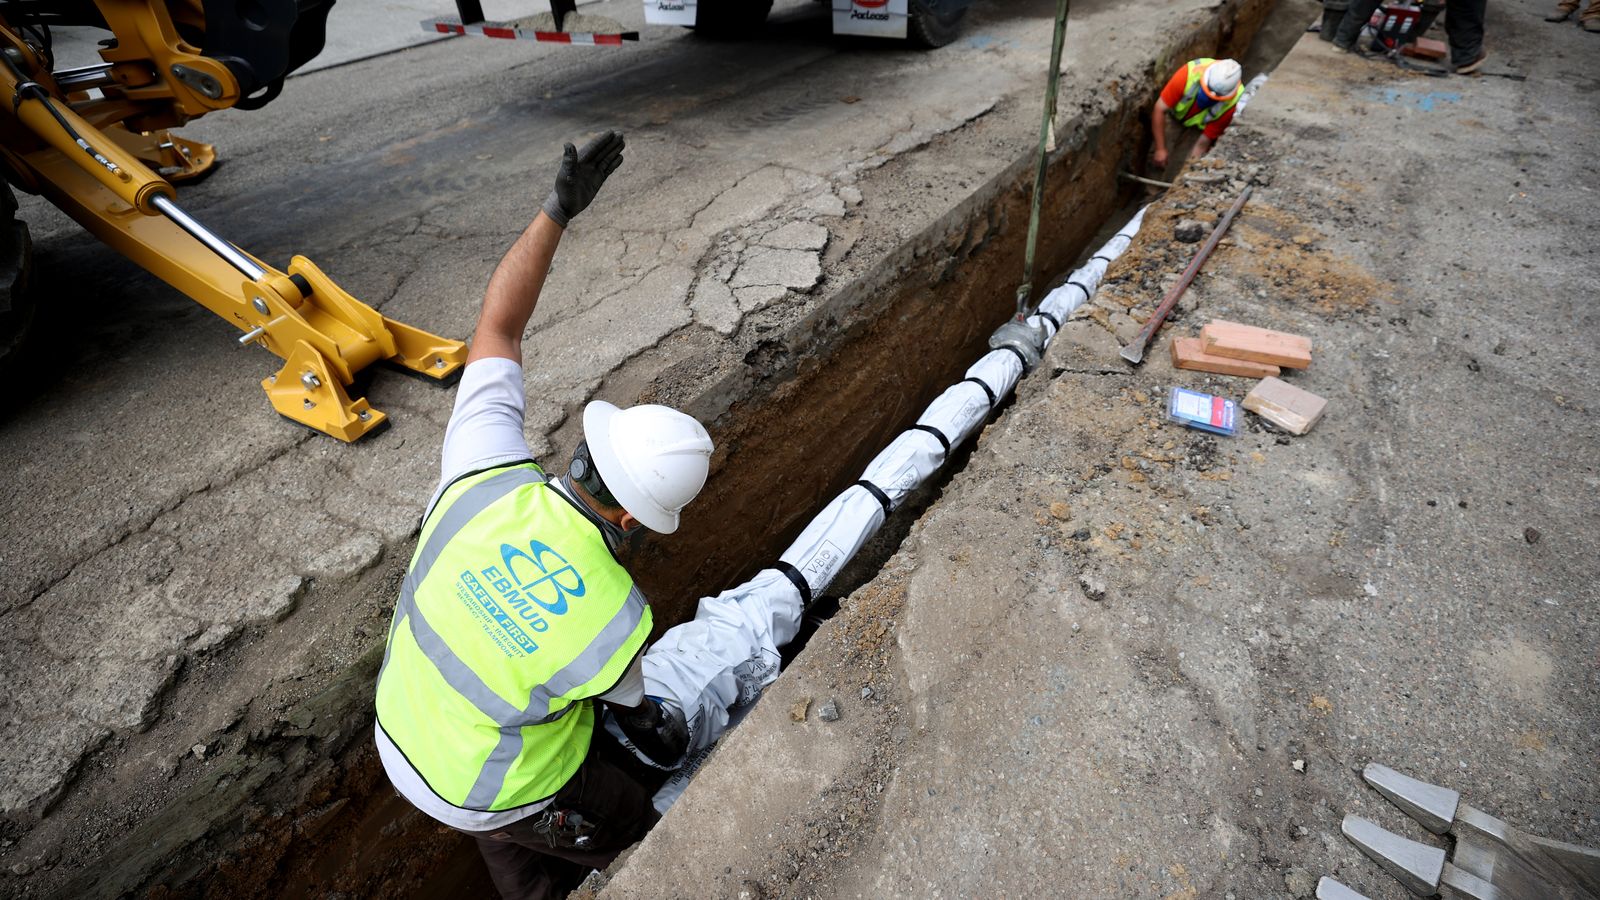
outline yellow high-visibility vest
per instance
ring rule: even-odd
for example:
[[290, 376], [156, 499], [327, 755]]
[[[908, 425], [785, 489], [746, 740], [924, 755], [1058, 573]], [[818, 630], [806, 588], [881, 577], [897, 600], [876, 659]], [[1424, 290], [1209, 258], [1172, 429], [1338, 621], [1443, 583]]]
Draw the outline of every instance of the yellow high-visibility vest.
[[1187, 63], [1185, 92], [1179, 102], [1173, 109], [1174, 116], [1186, 127], [1204, 127], [1219, 118], [1235, 106], [1243, 93], [1243, 86], [1238, 84], [1230, 97], [1215, 103], [1191, 116], [1190, 111], [1195, 107], [1197, 97], [1202, 89], [1201, 82], [1205, 69], [1216, 60], [1212, 58], [1200, 58]]
[[587, 754], [595, 714], [592, 699], [616, 686], [644, 644], [653, 624], [650, 609], [626, 571], [616, 562], [598, 528], [550, 485], [540, 468], [529, 461], [475, 473], [450, 485], [426, 517], [395, 611], [376, 694], [378, 724], [434, 793], [453, 806], [476, 811], [504, 811], [546, 799], [565, 786]]

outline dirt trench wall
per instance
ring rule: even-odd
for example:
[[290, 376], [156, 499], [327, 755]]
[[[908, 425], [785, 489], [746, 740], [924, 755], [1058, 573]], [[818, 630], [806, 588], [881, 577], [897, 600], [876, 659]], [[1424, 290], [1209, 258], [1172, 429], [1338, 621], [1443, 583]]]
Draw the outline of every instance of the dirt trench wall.
[[[781, 334], [760, 342], [731, 368], [691, 358], [669, 368], [638, 399], [674, 402], [713, 425], [720, 441], [711, 481], [674, 538], [646, 545], [630, 564], [655, 604], [662, 629], [691, 616], [698, 597], [738, 582], [771, 563], [817, 509], [857, 478], [867, 461], [984, 350], [987, 336], [1011, 314], [1022, 267], [1034, 165], [1029, 141], [1020, 141], [1018, 159], [912, 240], [893, 251]], [[243, 750], [182, 798], [52, 889], [56, 897], [226, 896], [232, 900], [338, 892], [350, 896], [429, 896], [489, 890], [471, 843], [408, 807], [389, 787], [371, 745], [371, 685], [382, 650], [376, 647], [329, 688], [277, 726], [251, 735]], [[1245, 49], [1276, 0], [1241, 0], [1220, 4], [1213, 19], [1170, 31], [1169, 42], [1135, 80], [1107, 84], [1098, 97], [1062, 111], [1047, 178], [1036, 267], [1036, 299], [1053, 275], [1067, 271], [1108, 217], [1130, 199], [1115, 175], [1147, 151], [1146, 118], [1158, 86], [1179, 62], [1201, 54], [1232, 54]], [[922, 154], [935, 154], [960, 135], [947, 135], [870, 173], [870, 180], [910, 178]], [[665, 386], [684, 371], [727, 372], [686, 392]], [[1036, 122], [1036, 99], [1016, 114]]]
[[[1012, 314], [1023, 267], [1036, 159], [1027, 152], [919, 235], [812, 312], [787, 334], [761, 342], [745, 356], [743, 367], [690, 398], [667, 398], [714, 425], [719, 445], [712, 476], [675, 536], [646, 544], [630, 565], [655, 606], [658, 630], [691, 618], [699, 598], [740, 582], [771, 563], [827, 500], [853, 483], [868, 462], [986, 349], [986, 338]], [[1200, 56], [1242, 54], [1276, 0], [1245, 0], [1220, 5], [1217, 19], [1174, 40], [1135, 83], [1108, 83], [1102, 96], [1075, 112], [1061, 107], [1056, 128], [1058, 143], [1047, 171], [1033, 297], [1041, 299], [1052, 275], [1064, 276], [1108, 218], [1130, 198], [1116, 174], [1137, 164], [1148, 150], [1147, 117], [1159, 87], [1181, 61]], [[903, 178], [916, 161], [899, 157], [879, 173], [887, 179]]]

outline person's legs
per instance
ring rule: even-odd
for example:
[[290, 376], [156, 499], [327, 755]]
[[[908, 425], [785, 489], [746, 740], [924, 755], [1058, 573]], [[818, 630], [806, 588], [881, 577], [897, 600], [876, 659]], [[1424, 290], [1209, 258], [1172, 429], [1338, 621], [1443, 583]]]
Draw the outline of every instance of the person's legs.
[[[1577, 11], [1580, 0], [1560, 0], [1553, 13], [1545, 17], [1545, 21], [1552, 22], [1560, 22], [1565, 20]], [[1596, 0], [1591, 6], [1600, 5], [1600, 0]]]
[[475, 834], [474, 839], [497, 890], [505, 900], [543, 900], [564, 896], [580, 883], [588, 870], [574, 863], [536, 851], [505, 838], [497, 839]]
[[1351, 0], [1333, 41], [1337, 47], [1347, 50], [1353, 49], [1361, 29], [1369, 20], [1380, 4], [1381, 0]]
[[1485, 56], [1483, 43], [1484, 33], [1484, 19], [1487, 0], [1446, 0], [1446, 16], [1445, 27], [1451, 52], [1451, 63], [1459, 71], [1465, 68], [1469, 70]]
[[[1595, 32], [1600, 32], [1600, 0], [1590, 0], [1580, 16], [1580, 22], [1586, 31]], [[1575, 8], [1577, 0], [1572, 0]]]
[[653, 792], [622, 767], [626, 761], [615, 754], [622, 751], [602, 728], [596, 728], [587, 759], [545, 810], [491, 833], [473, 833], [498, 890], [509, 900], [541, 900], [545, 897], [559, 896], [578, 884], [590, 869], [604, 869], [625, 849], [638, 841], [660, 817], [652, 805]]

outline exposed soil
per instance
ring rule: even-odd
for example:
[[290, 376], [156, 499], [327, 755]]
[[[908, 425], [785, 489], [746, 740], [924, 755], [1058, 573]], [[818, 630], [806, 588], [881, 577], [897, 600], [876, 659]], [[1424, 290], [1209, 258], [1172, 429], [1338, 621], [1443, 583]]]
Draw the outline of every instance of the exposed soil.
[[[892, 253], [801, 320], [773, 313], [771, 336], [740, 360], [693, 354], [642, 381], [625, 366], [605, 392], [637, 386], [637, 399], [675, 403], [715, 422], [721, 439], [708, 492], [688, 513], [679, 538], [646, 546], [632, 564], [656, 604], [659, 628], [687, 618], [700, 594], [750, 574], [777, 554], [820, 502], [853, 481], [862, 465], [978, 354], [988, 334], [1009, 315], [1026, 227], [1030, 159], [1020, 159], [908, 244]], [[126, 776], [137, 781], [153, 772], [172, 782], [151, 793], [134, 793], [125, 818], [86, 832], [107, 845], [106, 866], [63, 871], [35, 889], [58, 896], [114, 896], [141, 888], [150, 895], [255, 897], [324, 893], [358, 896], [440, 896], [488, 889], [471, 845], [393, 797], [370, 746], [369, 683], [400, 560], [390, 560], [357, 583], [369, 597], [335, 655], [258, 693], [202, 750], [174, 758], [149, 754], [147, 770]], [[1062, 142], [1049, 171], [1038, 271], [1064, 273], [1110, 216], [1132, 198], [1115, 177], [1144, 153], [1144, 124], [1152, 89], [1117, 91], [1115, 103], [1057, 123]], [[837, 624], [854, 648], [851, 667], [838, 670], [841, 692], [882, 668], [901, 594], [879, 582], [849, 606]], [[1219, 19], [1172, 50], [1175, 57], [1242, 49], [1273, 3], [1257, 0], [1222, 10]], [[985, 117], [869, 174], [885, 182], [922, 177], [918, 167], [960, 142], [1004, 143]], [[837, 787], [865, 809], [883, 781], [865, 777]], [[1342, 274], [1331, 269], [1306, 283], [1332, 297]], [[312, 689], [329, 665], [349, 665], [332, 688]], [[1294, 233], [1256, 235], [1271, 250], [1294, 247]], [[135, 739], [141, 746], [160, 747], [166, 723]], [[818, 821], [814, 839], [827, 845], [841, 829]], [[1033, 114], [1001, 105], [994, 118]], [[313, 585], [301, 607], [320, 602]]]

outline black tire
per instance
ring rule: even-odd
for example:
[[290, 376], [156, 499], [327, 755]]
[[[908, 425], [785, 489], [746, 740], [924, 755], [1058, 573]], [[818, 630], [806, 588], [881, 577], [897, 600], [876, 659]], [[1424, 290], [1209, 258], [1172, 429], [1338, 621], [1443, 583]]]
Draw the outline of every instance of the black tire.
[[28, 289], [31, 270], [31, 240], [26, 224], [16, 218], [17, 203], [9, 185], [0, 180], [0, 377], [8, 375], [19, 359], [22, 349], [34, 326], [37, 316], [35, 299]]
[[960, 23], [968, 10], [964, 4], [957, 8], [953, 0], [910, 0], [909, 8], [908, 37], [916, 45], [930, 49], [942, 47], [954, 41], [960, 32]]
[[747, 36], [761, 28], [770, 12], [774, 0], [700, 0], [697, 7], [695, 31], [700, 34], [716, 38], [738, 38]]

